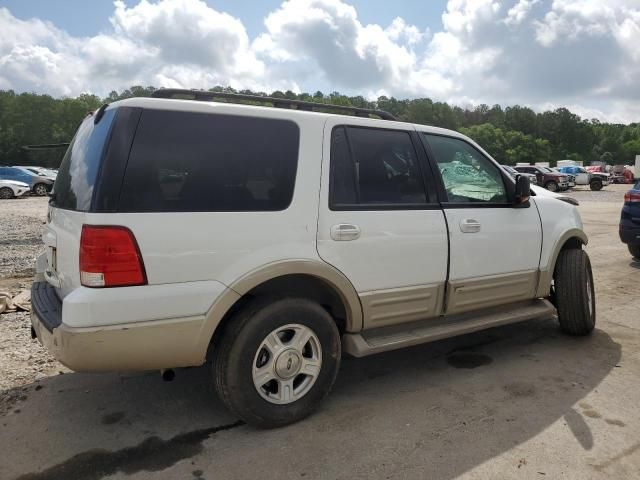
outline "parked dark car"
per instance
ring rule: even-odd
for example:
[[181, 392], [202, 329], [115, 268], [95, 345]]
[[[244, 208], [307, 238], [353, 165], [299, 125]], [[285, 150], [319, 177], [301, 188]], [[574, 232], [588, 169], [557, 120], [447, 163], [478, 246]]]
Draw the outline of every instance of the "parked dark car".
[[515, 179], [517, 175], [523, 175], [528, 177], [530, 181], [530, 184], [535, 185], [537, 185], [537, 176], [533, 174], [523, 173], [524, 172], [519, 172], [516, 170], [511, 166], [506, 165], [502, 165], [503, 168], [508, 172], [511, 177]]
[[623, 243], [626, 243], [631, 254], [636, 260], [640, 260], [640, 181], [638, 181], [633, 188], [626, 193], [624, 199], [624, 204], [622, 209], [619, 230], [620, 237]]
[[45, 196], [52, 188], [55, 181], [51, 178], [39, 175], [23, 167], [0, 167], [0, 179], [23, 182], [29, 185], [31, 192], [39, 196]]
[[524, 173], [528, 173], [536, 175], [538, 181], [537, 184], [552, 192], [566, 190], [570, 187], [567, 175], [556, 172], [546, 167], [530, 165], [528, 166], [517, 166], [513, 168], [519, 172]]

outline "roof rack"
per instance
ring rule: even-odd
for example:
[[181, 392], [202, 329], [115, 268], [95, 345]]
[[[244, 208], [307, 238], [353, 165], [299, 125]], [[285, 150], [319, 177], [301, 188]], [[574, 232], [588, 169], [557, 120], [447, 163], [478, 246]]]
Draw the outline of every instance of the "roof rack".
[[231, 100], [231, 103], [252, 102], [271, 103], [274, 108], [290, 108], [294, 107], [298, 110], [305, 111], [328, 111], [332, 113], [338, 113], [351, 115], [368, 118], [371, 116], [376, 116], [385, 120], [398, 120], [391, 113], [381, 110], [369, 109], [350, 106], [320, 103], [256, 95], [230, 93], [188, 89], [179, 89], [170, 88], [166, 89], [158, 89], [151, 94], [151, 98], [182, 99], [204, 101], [214, 101], [218, 99]]

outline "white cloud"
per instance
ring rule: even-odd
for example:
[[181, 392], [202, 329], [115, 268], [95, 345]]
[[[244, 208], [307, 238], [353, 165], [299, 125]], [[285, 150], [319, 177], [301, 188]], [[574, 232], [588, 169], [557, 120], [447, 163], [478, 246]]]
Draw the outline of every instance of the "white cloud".
[[288, 0], [264, 17], [264, 31], [251, 40], [241, 20], [209, 6], [202, 0], [142, 0], [134, 4], [115, 0], [110, 29], [86, 38], [73, 37], [49, 22], [36, 19], [18, 20], [5, 7], [0, 10], [0, 88], [44, 92], [56, 95], [75, 95], [85, 90], [102, 94], [134, 84], [197, 88], [221, 85], [267, 91], [277, 89], [332, 90], [369, 96], [383, 94], [401, 97], [425, 96], [458, 104], [517, 103], [533, 106], [570, 105], [578, 112], [617, 120], [636, 121], [640, 120], [640, 91], [635, 84], [640, 72], [640, 4], [635, 0], [451, 0], [442, 16], [443, 30], [431, 32], [398, 17], [389, 24], [363, 24], [355, 8], [345, 0]]
[[512, 26], [516, 26], [521, 24], [529, 15], [534, 5], [540, 1], [538, 0], [519, 0], [518, 3], [511, 7], [507, 13], [507, 18], [504, 20], [506, 25]]

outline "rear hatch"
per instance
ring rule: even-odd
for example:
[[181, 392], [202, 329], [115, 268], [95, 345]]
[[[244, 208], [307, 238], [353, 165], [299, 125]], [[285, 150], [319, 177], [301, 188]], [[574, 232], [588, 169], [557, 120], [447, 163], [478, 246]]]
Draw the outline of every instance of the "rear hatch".
[[46, 249], [47, 262], [45, 277], [56, 289], [61, 299], [80, 285], [79, 254], [80, 239], [83, 224], [92, 204], [93, 194], [100, 172], [102, 160], [109, 140], [117, 108], [102, 108], [95, 114], [89, 115], [83, 120], [70, 144], [61, 164], [50, 199], [45, 230], [43, 234], [43, 239]]

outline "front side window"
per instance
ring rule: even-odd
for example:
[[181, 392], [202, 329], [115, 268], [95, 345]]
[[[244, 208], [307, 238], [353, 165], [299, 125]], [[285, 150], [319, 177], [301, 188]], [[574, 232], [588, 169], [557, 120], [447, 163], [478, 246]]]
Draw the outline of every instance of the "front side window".
[[385, 206], [400, 208], [424, 205], [428, 203], [425, 188], [412, 140], [408, 132], [403, 131], [341, 126], [333, 129], [331, 151], [330, 204], [332, 209], [348, 209], [355, 206], [368, 206], [373, 208]]
[[423, 134], [431, 149], [441, 173], [448, 202], [455, 203], [507, 203], [507, 194], [503, 178], [498, 167], [475, 148], [463, 140], [443, 136]]

